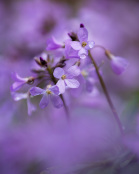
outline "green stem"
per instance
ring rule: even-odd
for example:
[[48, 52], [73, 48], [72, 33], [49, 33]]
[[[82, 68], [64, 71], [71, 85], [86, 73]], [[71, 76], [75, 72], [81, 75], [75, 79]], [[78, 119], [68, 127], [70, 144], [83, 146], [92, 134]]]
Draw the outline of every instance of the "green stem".
[[123, 127], [120, 120], [116, 110], [109, 95], [109, 94], [103, 79], [101, 75], [100, 74], [99, 69], [89, 49], [88, 54], [89, 52], [89, 56], [96, 70], [97, 75], [98, 77], [103, 90], [109, 105], [111, 109], [115, 119], [117, 123], [122, 134], [123, 134]]

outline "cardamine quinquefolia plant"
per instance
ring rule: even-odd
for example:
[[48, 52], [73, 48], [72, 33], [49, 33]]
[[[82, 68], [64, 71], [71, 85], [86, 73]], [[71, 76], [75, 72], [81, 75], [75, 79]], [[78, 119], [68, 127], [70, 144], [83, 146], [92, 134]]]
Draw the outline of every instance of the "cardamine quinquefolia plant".
[[[13, 77], [14, 81], [15, 81], [11, 87], [12, 94], [15, 101], [26, 99], [28, 108], [28, 114], [31, 115], [33, 111], [37, 108], [32, 104], [30, 99], [36, 96], [41, 95], [42, 97], [39, 106], [43, 109], [48, 106], [49, 102], [52, 102], [53, 106], [58, 109], [64, 107], [66, 114], [67, 119], [70, 120], [70, 110], [66, 101], [66, 93], [75, 93], [74, 89], [76, 89], [76, 93], [79, 89], [79, 94], [85, 91], [91, 93], [96, 83], [100, 82], [101, 86], [106, 97], [106, 99], [111, 109], [113, 115], [121, 133], [125, 132], [124, 131], [120, 119], [111, 99], [110, 95], [108, 91], [105, 83], [101, 74], [100, 69], [102, 65], [97, 65], [96, 61], [92, 54], [94, 48], [99, 47], [103, 49], [105, 54], [109, 61], [112, 71], [118, 75], [124, 72], [128, 65], [128, 61], [126, 59], [114, 55], [108, 50], [104, 47], [100, 45], [95, 45], [95, 41], [89, 40], [88, 35], [88, 31], [84, 25], [81, 23], [77, 33], [71, 32], [67, 33], [69, 39], [64, 40], [63, 43], [58, 43], [53, 36], [47, 40], [46, 50], [43, 51], [41, 55], [35, 57], [34, 60], [38, 66], [36, 69], [35, 67], [31, 70], [34, 72], [34, 76], [26, 77], [21, 77], [17, 74], [13, 72]], [[28, 85], [29, 89], [24, 93], [17, 93], [16, 91], [20, 90], [24, 85]], [[54, 51], [61, 50], [61, 56], [55, 56]]]

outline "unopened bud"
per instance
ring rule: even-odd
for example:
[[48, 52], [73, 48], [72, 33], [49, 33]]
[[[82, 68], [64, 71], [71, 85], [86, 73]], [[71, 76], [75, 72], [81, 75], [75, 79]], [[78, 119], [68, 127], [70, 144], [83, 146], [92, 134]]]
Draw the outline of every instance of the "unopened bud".
[[29, 77], [27, 83], [27, 84], [32, 85], [34, 82], [34, 77]]

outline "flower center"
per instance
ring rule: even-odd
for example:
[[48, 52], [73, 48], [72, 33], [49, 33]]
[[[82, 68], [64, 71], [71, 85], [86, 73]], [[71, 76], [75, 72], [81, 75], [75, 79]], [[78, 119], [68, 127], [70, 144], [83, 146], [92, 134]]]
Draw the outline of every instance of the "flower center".
[[62, 75], [61, 79], [63, 80], [66, 79], [66, 75]]
[[81, 75], [82, 73], [83, 77], [87, 77], [88, 75], [88, 74], [84, 69], [82, 72], [81, 70]]
[[82, 42], [82, 47], [84, 47], [88, 44], [86, 42]]
[[53, 93], [49, 90], [47, 90], [46, 92], [47, 94], [51, 94]]

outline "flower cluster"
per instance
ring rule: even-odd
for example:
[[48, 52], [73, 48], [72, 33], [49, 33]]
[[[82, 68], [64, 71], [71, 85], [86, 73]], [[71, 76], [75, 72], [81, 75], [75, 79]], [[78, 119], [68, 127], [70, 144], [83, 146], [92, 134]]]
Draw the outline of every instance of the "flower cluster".
[[[73, 94], [78, 90], [78, 95], [82, 92], [87, 92], [91, 93], [93, 90], [95, 85], [100, 79], [101, 74], [99, 71], [100, 66], [96, 64], [92, 56], [91, 49], [95, 49], [95, 42], [91, 40], [90, 42], [88, 39], [88, 31], [82, 23], [76, 33], [72, 32], [67, 33], [69, 39], [64, 40], [63, 43], [58, 43], [54, 37], [48, 39], [46, 49], [39, 55], [34, 58], [35, 64], [31, 71], [33, 72], [33, 76], [22, 78], [17, 74], [13, 72], [13, 77], [14, 81], [15, 81], [11, 87], [13, 98], [17, 101], [23, 99], [27, 99], [28, 109], [29, 116], [36, 108], [31, 102], [31, 98], [34, 98], [34, 96], [43, 95], [39, 105], [42, 109], [48, 106], [50, 100], [55, 108], [61, 108], [62, 106], [67, 107], [66, 98], [66, 93]], [[111, 67], [114, 73], [121, 74], [127, 68], [128, 64], [127, 60], [119, 57], [117, 57], [112, 54], [107, 49], [103, 49], [105, 50], [105, 54], [110, 62]], [[27, 85], [30, 88], [24, 93], [15, 93], [20, 89], [26, 88]]]

